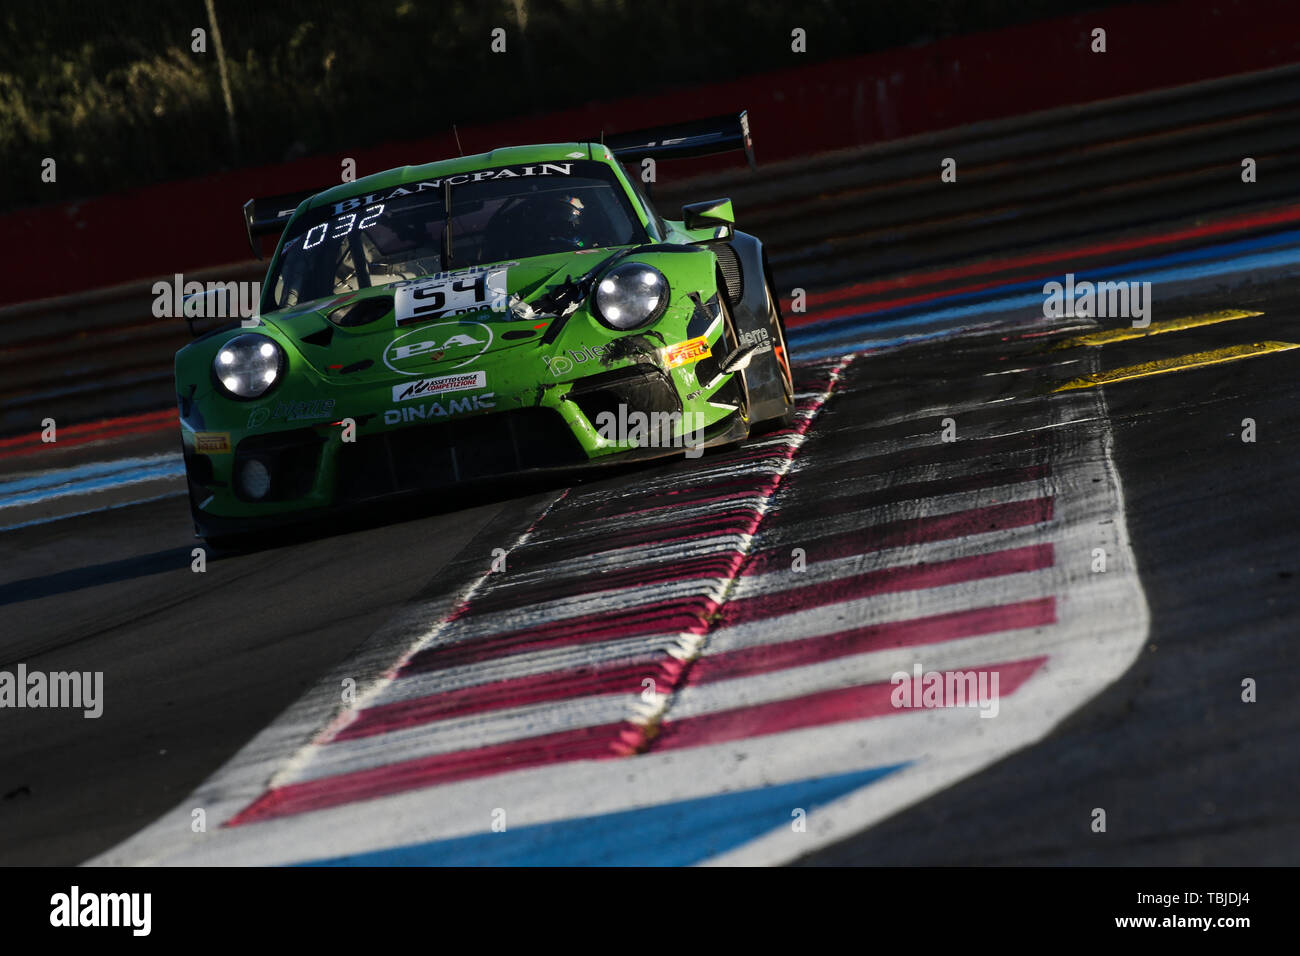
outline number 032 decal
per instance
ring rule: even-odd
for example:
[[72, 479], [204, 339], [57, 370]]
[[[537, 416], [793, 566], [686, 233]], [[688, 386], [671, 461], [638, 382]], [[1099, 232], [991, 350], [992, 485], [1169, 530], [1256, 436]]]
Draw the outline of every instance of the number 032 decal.
[[488, 271], [473, 271], [436, 275], [396, 289], [394, 296], [396, 325], [401, 326], [443, 317], [476, 312], [489, 308], [498, 311], [505, 311], [507, 294], [507, 268], [499, 268]]

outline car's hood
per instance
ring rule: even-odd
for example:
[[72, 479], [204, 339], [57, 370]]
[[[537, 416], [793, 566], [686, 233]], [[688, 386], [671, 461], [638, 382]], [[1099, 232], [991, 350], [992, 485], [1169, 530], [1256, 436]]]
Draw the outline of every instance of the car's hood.
[[322, 376], [345, 383], [415, 376], [426, 377], [471, 370], [484, 356], [526, 347], [536, 349], [554, 317], [543, 313], [527, 317], [509, 306], [511, 300], [532, 304], [571, 278], [578, 279], [621, 250], [615, 247], [537, 257], [461, 270], [331, 296], [265, 314], [261, 319], [294, 341], [305, 360]]

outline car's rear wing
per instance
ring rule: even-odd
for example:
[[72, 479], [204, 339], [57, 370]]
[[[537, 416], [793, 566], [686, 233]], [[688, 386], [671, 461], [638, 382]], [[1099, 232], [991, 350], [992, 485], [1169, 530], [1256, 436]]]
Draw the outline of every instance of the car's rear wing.
[[251, 198], [243, 206], [244, 220], [251, 248], [256, 256], [261, 259], [263, 255], [257, 238], [264, 235], [279, 234], [301, 202], [332, 186], [324, 186], [319, 188], [263, 198]]
[[696, 157], [742, 149], [751, 170], [756, 166], [746, 110], [736, 113], [604, 137], [603, 142], [621, 162], [635, 162], [647, 158], [658, 160]]

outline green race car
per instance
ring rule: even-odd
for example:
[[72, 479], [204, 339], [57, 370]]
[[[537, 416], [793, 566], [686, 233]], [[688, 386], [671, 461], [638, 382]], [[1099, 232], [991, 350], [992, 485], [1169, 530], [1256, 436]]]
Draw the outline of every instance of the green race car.
[[697, 455], [705, 447], [738, 442], [759, 426], [790, 420], [793, 390], [781, 316], [760, 241], [736, 231], [729, 199], [685, 205], [681, 221], [663, 220], [622, 164], [740, 148], [753, 157], [744, 113], [598, 142], [516, 147], [387, 171], [309, 194], [250, 201], [244, 208], [249, 237], [281, 233], [262, 288], [259, 315], [203, 336], [176, 353], [175, 374], [188, 482], [197, 534], [221, 539], [375, 499], [523, 472], [670, 455]]

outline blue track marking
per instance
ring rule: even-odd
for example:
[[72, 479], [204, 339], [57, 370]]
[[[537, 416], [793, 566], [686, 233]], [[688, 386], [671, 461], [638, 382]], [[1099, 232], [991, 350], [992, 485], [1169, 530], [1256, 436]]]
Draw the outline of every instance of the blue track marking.
[[185, 471], [182, 458], [178, 453], [95, 463], [43, 472], [6, 481], [0, 481], [0, 510], [66, 496], [85, 494], [113, 487], [160, 479], [183, 478]]
[[906, 763], [612, 813], [473, 835], [320, 860], [305, 864], [311, 866], [689, 866], [729, 851], [779, 827], [790, 825], [795, 807], [810, 811], [903, 769]]
[[[920, 308], [913, 306], [863, 313], [796, 328], [787, 333], [793, 350], [801, 360], [836, 356], [855, 347], [888, 347], [922, 339], [939, 337], [969, 328], [968, 321], [993, 314], [1029, 309], [1040, 316], [1044, 298], [1041, 287], [1045, 281], [1062, 279], [1064, 272], [1055, 272], [1033, 281], [1012, 283], [976, 293], [960, 293], [938, 299]], [[1300, 264], [1300, 231], [1287, 231], [1278, 234], [1231, 242], [1103, 268], [1075, 272], [1075, 281], [1146, 281], [1156, 285]], [[946, 325], [944, 329], [927, 332], [921, 331], [935, 325]], [[986, 300], [962, 306], [953, 304], [982, 298]], [[881, 332], [894, 332], [892, 336], [880, 337]]]

